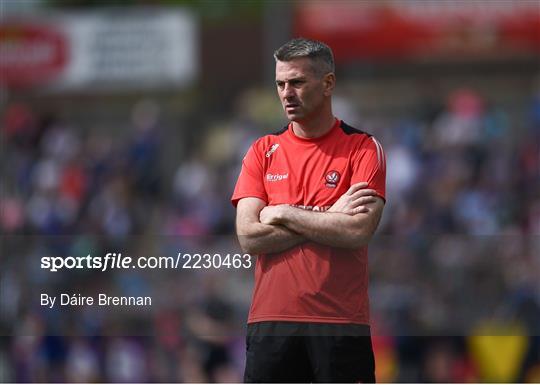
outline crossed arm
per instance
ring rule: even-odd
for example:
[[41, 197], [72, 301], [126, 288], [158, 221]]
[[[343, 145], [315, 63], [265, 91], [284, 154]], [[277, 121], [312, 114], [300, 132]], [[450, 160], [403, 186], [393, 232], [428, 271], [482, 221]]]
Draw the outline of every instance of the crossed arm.
[[238, 201], [236, 226], [239, 241], [242, 248], [245, 252], [252, 254], [273, 253], [282, 251], [307, 241], [311, 241], [329, 246], [354, 249], [366, 245], [371, 238], [379, 222], [384, 205], [383, 200], [375, 195], [375, 191], [367, 188], [367, 183], [360, 183], [353, 185], [327, 212], [316, 212], [293, 207], [288, 205], [267, 206], [263, 200], [256, 198], [245, 198]]

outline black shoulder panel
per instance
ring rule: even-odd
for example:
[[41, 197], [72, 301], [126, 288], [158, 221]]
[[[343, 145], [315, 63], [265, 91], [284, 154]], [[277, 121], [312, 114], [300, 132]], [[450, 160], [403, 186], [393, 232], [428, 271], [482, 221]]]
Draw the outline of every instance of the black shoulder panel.
[[284, 133], [288, 130], [288, 125], [285, 126], [281, 129], [278, 131], [271, 134], [270, 135], [278, 136], [283, 134]]
[[340, 126], [344, 133], [348, 135], [359, 134], [363, 134], [368, 136], [369, 137], [373, 136], [372, 135], [361, 130], [355, 128], [349, 125], [342, 121], [340, 125]]

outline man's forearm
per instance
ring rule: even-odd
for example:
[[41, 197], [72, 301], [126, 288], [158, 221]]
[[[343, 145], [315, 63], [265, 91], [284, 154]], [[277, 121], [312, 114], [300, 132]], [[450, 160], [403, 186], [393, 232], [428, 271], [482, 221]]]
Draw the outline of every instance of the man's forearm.
[[258, 223], [254, 223], [245, 231], [238, 232], [238, 239], [243, 251], [253, 255], [262, 254], [277, 253], [288, 249], [306, 241], [305, 237], [286, 228], [286, 227], [278, 225], [269, 225]]
[[368, 214], [362, 213], [353, 216], [341, 213], [327, 212], [317, 212], [291, 207], [283, 207], [280, 216], [278, 220], [280, 224], [314, 242], [334, 247], [351, 248], [357, 248], [366, 245], [369, 241], [378, 222], [379, 218], [376, 218], [377, 223], [372, 223], [373, 219]]

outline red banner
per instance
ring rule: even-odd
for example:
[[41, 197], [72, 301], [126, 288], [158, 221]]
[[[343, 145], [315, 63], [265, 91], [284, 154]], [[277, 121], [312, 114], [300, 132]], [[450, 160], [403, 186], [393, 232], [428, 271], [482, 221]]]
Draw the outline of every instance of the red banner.
[[515, 55], [540, 55], [540, 3], [536, 1], [493, 1], [489, 0], [461, 1], [417, 0], [399, 1], [338, 1], [326, 2], [320, 1], [300, 2], [295, 12], [294, 34], [323, 41], [332, 46], [338, 63], [354, 59], [429, 58], [439, 57], [444, 58], [459, 56], [464, 58], [493, 57], [511, 57]]
[[50, 26], [30, 24], [0, 24], [0, 83], [12, 87], [35, 85], [51, 80], [61, 72], [66, 64], [68, 55], [67, 46], [64, 35]]

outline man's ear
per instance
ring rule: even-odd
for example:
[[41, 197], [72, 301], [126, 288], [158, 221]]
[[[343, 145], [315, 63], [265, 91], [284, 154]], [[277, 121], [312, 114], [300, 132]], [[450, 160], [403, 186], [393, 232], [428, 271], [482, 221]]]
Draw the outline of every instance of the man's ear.
[[335, 80], [336, 82], [335, 74], [333, 72], [325, 74], [323, 79], [324, 89], [324, 95], [327, 96], [331, 96], [333, 92], [333, 90], [335, 86]]

